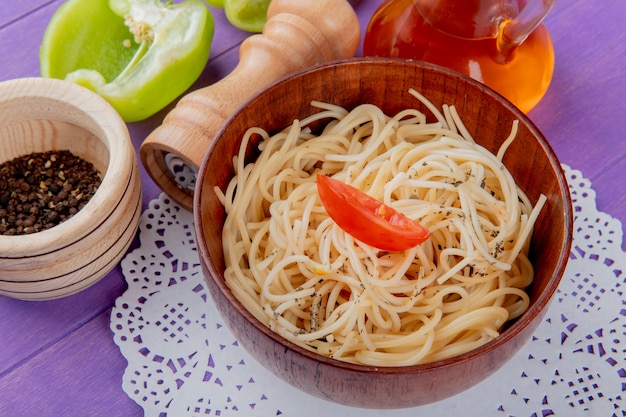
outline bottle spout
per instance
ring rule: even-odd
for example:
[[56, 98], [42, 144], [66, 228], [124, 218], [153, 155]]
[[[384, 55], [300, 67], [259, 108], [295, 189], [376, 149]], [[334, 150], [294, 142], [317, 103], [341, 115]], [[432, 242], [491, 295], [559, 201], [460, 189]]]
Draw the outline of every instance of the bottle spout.
[[506, 19], [500, 24], [497, 39], [497, 47], [498, 53], [497, 60], [503, 62], [510, 60], [515, 49], [524, 42], [529, 35], [539, 26], [557, 1], [555, 0], [529, 0], [517, 16], [511, 19]]

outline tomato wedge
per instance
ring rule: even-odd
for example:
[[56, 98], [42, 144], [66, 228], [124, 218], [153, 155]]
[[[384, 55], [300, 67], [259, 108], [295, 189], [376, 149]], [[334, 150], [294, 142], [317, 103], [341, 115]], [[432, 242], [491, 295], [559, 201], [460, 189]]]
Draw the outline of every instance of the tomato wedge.
[[382, 250], [393, 251], [402, 251], [416, 246], [427, 240], [431, 233], [419, 223], [410, 219], [389, 206], [375, 199], [356, 188], [345, 183], [324, 175], [317, 174], [317, 187], [320, 198], [328, 214], [340, 228], [357, 240]]

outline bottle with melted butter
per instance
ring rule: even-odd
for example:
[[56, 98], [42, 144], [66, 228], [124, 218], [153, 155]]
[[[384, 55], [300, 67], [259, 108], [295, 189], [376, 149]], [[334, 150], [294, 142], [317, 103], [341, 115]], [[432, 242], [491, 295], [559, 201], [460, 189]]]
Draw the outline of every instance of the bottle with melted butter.
[[550, 84], [554, 67], [554, 51], [548, 31], [542, 22], [556, 0], [385, 0], [374, 13], [367, 27], [363, 47], [363, 55], [419, 59], [450, 68], [478, 80], [501, 94], [524, 112], [528, 112], [540, 101]]

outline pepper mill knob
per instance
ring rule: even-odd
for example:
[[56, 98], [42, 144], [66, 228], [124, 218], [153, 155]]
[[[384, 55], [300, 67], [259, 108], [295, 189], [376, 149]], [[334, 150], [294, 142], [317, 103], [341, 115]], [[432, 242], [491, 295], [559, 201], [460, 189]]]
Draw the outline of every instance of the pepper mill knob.
[[[242, 43], [239, 53], [240, 61], [234, 70], [219, 82], [192, 92], [183, 97], [166, 117], [161, 125], [151, 133], [141, 145], [140, 154], [144, 166], [151, 177], [169, 196], [182, 206], [191, 210], [193, 202], [193, 187], [195, 183], [195, 175], [214, 136], [234, 110], [256, 92], [265, 86], [295, 71], [308, 66], [355, 55], [360, 39], [360, 26], [355, 12], [347, 0], [272, 0], [267, 13], [267, 21], [262, 33], [250, 36]], [[189, 182], [185, 184], [176, 177], [176, 170], [183, 170]]]

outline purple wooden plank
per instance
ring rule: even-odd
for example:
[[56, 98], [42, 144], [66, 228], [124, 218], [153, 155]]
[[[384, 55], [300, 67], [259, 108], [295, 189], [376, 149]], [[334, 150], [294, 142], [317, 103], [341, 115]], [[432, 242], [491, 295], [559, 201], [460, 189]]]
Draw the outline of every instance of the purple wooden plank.
[[0, 63], [0, 80], [4, 80], [22, 77], [33, 76], [39, 76], [39, 49], [45, 28], [48, 21], [55, 9], [56, 3], [37, 10], [25, 18], [19, 19], [12, 22], [7, 26], [0, 28]]
[[24, 17], [35, 10], [56, 0], [22, 0], [20, 1], [5, 1], [0, 9], [0, 28], [5, 26], [16, 20]]
[[0, 381], [0, 414], [4, 416], [38, 417], [55, 416], [123, 416], [130, 417], [143, 415], [141, 408], [126, 395], [121, 388], [122, 378], [126, 363], [113, 341], [109, 326], [110, 310], [106, 310], [85, 325], [18, 368], [5, 375]]
[[[626, 225], [626, 186], [626, 177], [623, 172], [626, 172], [626, 158], [622, 158], [614, 165], [609, 167], [596, 176], [591, 177], [583, 170], [581, 170], [586, 178], [590, 179], [592, 183], [592, 187], [596, 193], [596, 206], [598, 210], [606, 213], [618, 219], [622, 222], [622, 231]], [[626, 252], [626, 238], [622, 242], [622, 249]]]
[[106, 277], [91, 287], [77, 294], [62, 299], [38, 302], [17, 300], [6, 297], [0, 295], [0, 375], [2, 379], [6, 378], [6, 373], [19, 366], [33, 356], [46, 349], [93, 318], [112, 306], [113, 301], [127, 288], [119, 267]]
[[544, 99], [529, 115], [544, 133], [562, 162], [580, 171], [591, 181], [596, 194], [598, 210], [605, 212], [626, 224], [626, 181], [623, 173], [626, 168], [626, 141], [623, 136], [626, 131], [626, 119], [623, 115], [626, 110], [626, 73], [623, 69], [626, 65], [626, 35], [621, 27], [621, 18], [625, 11], [624, 3], [607, 3], [600, 8], [592, 1], [579, 1], [575, 6], [557, 1], [556, 14], [547, 22], [552, 34], [556, 57], [556, 66], [552, 84]]
[[211, 59], [224, 53], [234, 48], [237, 49], [239, 44], [246, 38], [251, 35], [250, 33], [240, 30], [229, 23], [226, 17], [223, 9], [209, 7], [213, 16], [215, 24], [215, 30], [211, 48]]
[[[556, 65], [553, 81], [547, 94], [530, 115], [549, 140], [562, 161], [585, 172], [592, 180], [610, 166], [626, 156], [626, 142], [622, 139], [626, 128], [626, 120], [623, 116], [626, 106], [626, 79], [624, 69], [626, 63], [625, 34], [621, 27], [625, 4], [618, 2], [611, 2], [599, 7], [593, 1], [577, 2], [577, 7], [568, 7], [548, 22], [552, 34], [556, 58]], [[557, 2], [557, 8], [560, 4], [568, 2]]]
[[358, 49], [356, 53], [357, 56], [362, 56], [362, 52], [363, 40], [366, 32], [367, 26], [373, 14], [379, 6], [379, 5], [383, 1], [350, 0], [349, 2], [357, 14], [359, 20], [361, 31], [360, 36], [360, 40]]

